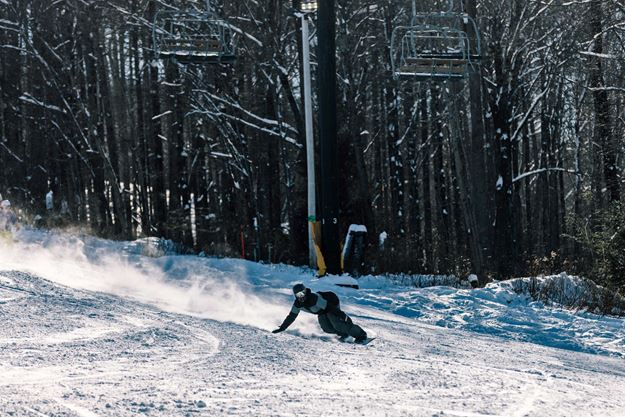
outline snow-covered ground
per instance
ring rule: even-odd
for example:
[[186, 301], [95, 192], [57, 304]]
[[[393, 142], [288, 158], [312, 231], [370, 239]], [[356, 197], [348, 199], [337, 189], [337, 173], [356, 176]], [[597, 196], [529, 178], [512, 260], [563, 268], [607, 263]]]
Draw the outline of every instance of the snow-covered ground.
[[[263, 265], [241, 260], [169, 255], [149, 258], [141, 244], [22, 230], [14, 242], [0, 241], [0, 416], [211, 416], [234, 415], [257, 416], [625, 416], [625, 320], [546, 306], [515, 294], [502, 284], [474, 291], [439, 286], [423, 289], [396, 286], [383, 277], [363, 277], [358, 290], [336, 286], [333, 278], [317, 280], [309, 270], [281, 265]], [[277, 335], [270, 333], [288, 314], [292, 300], [291, 285], [301, 281], [317, 290], [333, 290], [340, 296], [343, 309], [377, 339], [366, 347], [342, 342], [321, 333], [314, 316], [303, 313], [288, 331]]]

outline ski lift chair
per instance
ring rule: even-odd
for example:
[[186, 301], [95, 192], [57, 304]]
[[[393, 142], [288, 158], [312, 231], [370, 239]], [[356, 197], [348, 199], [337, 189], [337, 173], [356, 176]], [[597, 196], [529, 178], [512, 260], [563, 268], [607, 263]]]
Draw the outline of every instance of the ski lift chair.
[[232, 63], [236, 58], [231, 27], [227, 23], [210, 12], [159, 11], [155, 16], [153, 30], [153, 42], [156, 56], [160, 59], [172, 58], [181, 63], [185, 64], [189, 63], [206, 64]]
[[[439, 13], [416, 13], [413, 2], [413, 15], [410, 26], [399, 26], [393, 29], [391, 40], [391, 57], [392, 69], [394, 78], [407, 77], [412, 77], [418, 80], [440, 80], [465, 78], [479, 63], [481, 52], [478, 28], [473, 19], [464, 13], [455, 13], [450, 11], [454, 2], [450, 2], [450, 10]], [[474, 35], [475, 42], [464, 29], [465, 27], [471, 30]]]

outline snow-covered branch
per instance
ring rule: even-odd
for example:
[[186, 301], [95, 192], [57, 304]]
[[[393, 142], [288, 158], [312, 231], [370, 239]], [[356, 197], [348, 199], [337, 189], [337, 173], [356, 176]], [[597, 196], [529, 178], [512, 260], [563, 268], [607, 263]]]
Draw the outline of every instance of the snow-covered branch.
[[558, 167], [549, 167], [547, 168], [542, 168], [526, 172], [521, 174], [516, 177], [514, 177], [512, 181], [513, 183], [523, 179], [530, 176], [550, 171], [554, 171], [565, 172], [575, 174], [577, 174], [577, 171], [571, 169], [567, 169]]

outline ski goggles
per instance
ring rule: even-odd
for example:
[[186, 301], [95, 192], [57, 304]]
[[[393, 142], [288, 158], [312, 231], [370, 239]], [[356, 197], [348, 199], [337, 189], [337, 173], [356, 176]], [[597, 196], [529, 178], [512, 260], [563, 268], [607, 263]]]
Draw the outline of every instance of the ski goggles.
[[304, 291], [300, 291], [296, 293], [295, 294], [296, 298], [301, 301], [301, 300], [305, 299], [306, 295], [306, 290], [302, 290]]

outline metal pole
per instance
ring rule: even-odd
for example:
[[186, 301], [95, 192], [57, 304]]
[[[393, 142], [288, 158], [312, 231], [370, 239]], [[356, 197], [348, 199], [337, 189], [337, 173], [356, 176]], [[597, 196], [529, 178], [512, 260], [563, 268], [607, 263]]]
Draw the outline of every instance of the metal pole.
[[335, 18], [334, 0], [319, 0], [319, 5], [317, 22], [318, 56], [318, 68], [317, 72], [318, 86], [319, 117], [320, 159], [320, 191], [322, 234], [322, 250], [328, 273], [333, 274], [340, 274], [340, 252], [339, 237], [338, 162], [337, 123], [336, 88], [336, 71]]
[[308, 200], [308, 234], [309, 256], [309, 264], [311, 268], [315, 268], [316, 264], [316, 254], [314, 246], [313, 231], [313, 226], [316, 219], [316, 188], [315, 177], [314, 154], [314, 142], [312, 113], [311, 90], [310, 62], [309, 39], [308, 23], [307, 14], [303, 13], [301, 16], [302, 36], [303, 69], [304, 85], [304, 98], [306, 137]]

